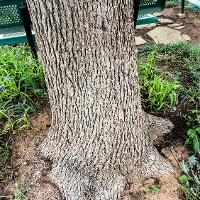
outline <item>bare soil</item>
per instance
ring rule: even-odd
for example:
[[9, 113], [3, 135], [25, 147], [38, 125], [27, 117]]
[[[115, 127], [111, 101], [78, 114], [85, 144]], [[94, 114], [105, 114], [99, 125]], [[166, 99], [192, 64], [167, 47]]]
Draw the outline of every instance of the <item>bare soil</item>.
[[51, 168], [51, 163], [40, 156], [39, 152], [37, 150], [38, 146], [46, 135], [50, 124], [50, 119], [49, 110], [45, 108], [45, 111], [36, 115], [36, 116], [31, 119], [31, 128], [17, 135], [13, 146], [12, 157], [12, 168], [17, 169], [17, 178], [12, 182], [8, 183], [4, 185], [4, 195], [8, 197], [7, 199], [11, 199], [16, 190], [16, 184], [20, 190], [28, 196], [28, 199], [35, 200], [56, 200], [62, 199], [59, 191], [57, 188], [46, 175], [47, 175]]
[[[31, 118], [31, 128], [23, 132], [16, 136], [13, 148], [12, 157], [12, 167], [18, 170], [17, 177], [15, 181], [4, 184], [3, 194], [9, 197], [4, 199], [11, 199], [16, 190], [16, 183], [21, 191], [27, 195], [29, 200], [61, 200], [63, 199], [57, 187], [51, 181], [48, 177], [48, 173], [50, 172], [51, 168], [51, 163], [47, 160], [41, 157], [37, 150], [38, 146], [46, 135], [48, 128], [50, 125], [50, 117], [49, 110], [45, 108], [45, 111], [36, 115], [37, 116]], [[151, 177], [142, 181], [136, 181], [127, 192], [129, 195], [129, 197], [123, 199], [136, 200], [178, 200], [183, 199], [183, 194], [182, 194], [180, 185], [177, 178], [180, 174], [179, 166], [179, 162], [183, 159], [188, 156], [188, 153], [184, 146], [179, 143], [176, 143], [171, 146], [166, 147], [159, 150], [171, 163], [174, 167], [175, 171], [174, 174], [162, 177], [156, 178]], [[150, 184], [154, 184], [158, 185], [160, 189], [160, 193], [155, 193], [147, 192], [147, 188], [148, 188]]]

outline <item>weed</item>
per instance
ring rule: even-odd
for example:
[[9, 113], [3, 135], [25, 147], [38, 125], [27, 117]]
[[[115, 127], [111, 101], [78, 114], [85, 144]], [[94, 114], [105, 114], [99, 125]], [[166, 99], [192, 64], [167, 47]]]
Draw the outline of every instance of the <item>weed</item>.
[[196, 152], [200, 152], [200, 136], [199, 138], [200, 132], [200, 127], [196, 128], [193, 128], [188, 130], [187, 133], [188, 139], [186, 141], [187, 146], [188, 144], [192, 145], [194, 149]]
[[25, 194], [21, 192], [18, 185], [16, 187], [15, 197], [14, 200], [28, 200], [28, 199]]
[[6, 142], [0, 141], [0, 166], [6, 165], [5, 164], [7, 161], [9, 157], [10, 151], [10, 146], [8, 141]]
[[190, 145], [193, 149], [194, 155], [190, 156], [187, 162], [183, 162], [181, 167], [184, 174], [185, 175], [180, 176], [179, 179], [183, 187], [183, 189], [185, 193], [188, 200], [196, 200], [200, 199], [200, 164], [199, 160], [200, 156], [200, 110], [193, 110], [192, 109], [191, 114], [188, 118], [188, 123], [189, 129], [187, 132], [187, 136], [186, 145]]
[[192, 110], [191, 114], [192, 115], [188, 116], [188, 123], [187, 123], [190, 128], [189, 129], [187, 132], [187, 139], [185, 143], [187, 144], [185, 145], [190, 145], [192, 146], [195, 153], [200, 154], [200, 110]]
[[147, 193], [159, 193], [160, 191], [160, 187], [159, 186], [154, 184], [150, 184], [146, 190]]

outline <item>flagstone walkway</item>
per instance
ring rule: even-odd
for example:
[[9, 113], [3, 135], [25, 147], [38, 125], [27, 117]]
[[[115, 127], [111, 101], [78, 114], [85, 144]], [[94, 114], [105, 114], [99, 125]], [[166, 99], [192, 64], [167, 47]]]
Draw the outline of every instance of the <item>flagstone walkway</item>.
[[[184, 19], [187, 17], [186, 14], [174, 13], [170, 9], [161, 13], [154, 13], [154, 15], [158, 17], [158, 23], [139, 25], [136, 28], [136, 34], [135, 41], [137, 46], [142, 45], [149, 42], [154, 42], [158, 44], [168, 44], [173, 43], [179, 41], [190, 41], [192, 40], [190, 35], [185, 33], [185, 29], [188, 28], [186, 22], [188, 20]], [[191, 26], [192, 21], [189, 25]], [[171, 16], [170, 14], [169, 12], [171, 12]], [[200, 31], [200, 30], [196, 30], [196, 31]], [[199, 23], [199, 21], [196, 22]]]

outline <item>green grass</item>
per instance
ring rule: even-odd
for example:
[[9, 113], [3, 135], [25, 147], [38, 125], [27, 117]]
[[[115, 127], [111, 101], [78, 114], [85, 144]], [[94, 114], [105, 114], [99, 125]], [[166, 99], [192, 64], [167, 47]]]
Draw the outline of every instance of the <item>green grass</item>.
[[173, 109], [176, 105], [178, 101], [178, 94], [181, 87], [180, 83], [177, 81], [173, 80], [165, 73], [162, 70], [161, 71], [156, 63], [157, 58], [154, 50], [147, 58], [142, 58], [139, 63], [138, 67], [139, 71], [139, 78], [143, 102], [146, 108], [150, 108], [152, 110], [156, 110], [158, 111], [164, 109]]
[[[39, 105], [41, 101], [46, 101], [47, 97], [44, 78], [43, 71], [41, 64], [34, 60], [30, 52], [29, 47], [25, 46], [18, 46], [16, 47], [0, 47], [0, 172], [0, 182], [6, 179], [7, 174], [7, 170], [9, 163], [11, 148], [12, 139], [11, 135], [17, 132], [30, 126], [29, 118], [32, 113], [39, 109]], [[10, 177], [10, 173], [8, 176]]]
[[[139, 69], [141, 88], [142, 96], [144, 103], [147, 108], [159, 110], [162, 109], [175, 107], [177, 103], [177, 99], [179, 104], [182, 102], [187, 102], [188, 106], [188, 110], [194, 109], [200, 105], [200, 45], [193, 45], [186, 42], [177, 42], [179, 43], [168, 45], [155, 45], [157, 44], [147, 45], [139, 48]], [[154, 87], [158, 85], [160, 87]], [[152, 95], [152, 90], [154, 92]], [[156, 98], [156, 94], [158, 94]]]
[[18, 184], [16, 187], [15, 196], [16, 197], [12, 200], [28, 200], [27, 196], [23, 193], [21, 191], [19, 188]]
[[28, 125], [27, 115], [33, 110], [33, 105], [36, 99], [41, 98], [44, 94], [44, 80], [42, 66], [38, 62], [33, 59], [27, 46], [20, 46], [16, 48], [0, 48], [0, 110], [0, 117], [3, 121], [5, 126], [0, 126], [3, 128], [2, 132], [8, 129], [13, 130], [14, 126], [21, 127], [22, 123]]

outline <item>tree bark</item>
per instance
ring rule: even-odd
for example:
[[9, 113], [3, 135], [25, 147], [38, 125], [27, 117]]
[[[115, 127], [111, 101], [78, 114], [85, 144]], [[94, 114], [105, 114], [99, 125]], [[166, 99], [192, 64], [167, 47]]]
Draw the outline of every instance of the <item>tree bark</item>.
[[172, 127], [172, 123], [166, 120], [149, 115], [143, 112], [141, 105], [136, 59], [137, 53], [134, 41], [133, 6], [133, 0], [28, 0], [34, 28], [37, 34], [37, 42], [40, 56], [44, 66], [45, 75], [52, 115], [52, 124], [47, 137], [41, 146], [42, 153], [53, 160], [53, 166], [51, 176], [52, 180], [56, 183], [67, 200], [115, 200], [121, 198], [124, 187], [129, 183], [133, 182], [135, 177], [141, 177], [151, 175], [157, 175], [161, 173], [167, 173], [172, 170], [170, 164], [161, 157], [151, 142], [162, 132], [167, 133]]

